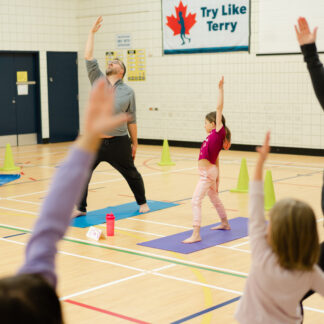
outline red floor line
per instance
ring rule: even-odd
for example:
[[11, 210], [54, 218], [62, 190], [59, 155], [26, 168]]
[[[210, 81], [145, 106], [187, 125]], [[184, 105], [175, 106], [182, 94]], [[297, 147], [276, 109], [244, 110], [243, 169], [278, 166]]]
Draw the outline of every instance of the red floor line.
[[102, 309], [88, 305], [71, 300], [68, 299], [63, 301], [85, 308], [103, 313], [109, 315], [113, 316], [130, 321], [135, 323], [146, 324], [151, 324], [148, 322], [146, 322], [136, 319], [126, 316], [112, 312]]
[[151, 158], [146, 160], [142, 163], [145, 167], [146, 167], [153, 170], [157, 171], [161, 171], [161, 169], [152, 167], [147, 164], [149, 161], [156, 159], [157, 158]]

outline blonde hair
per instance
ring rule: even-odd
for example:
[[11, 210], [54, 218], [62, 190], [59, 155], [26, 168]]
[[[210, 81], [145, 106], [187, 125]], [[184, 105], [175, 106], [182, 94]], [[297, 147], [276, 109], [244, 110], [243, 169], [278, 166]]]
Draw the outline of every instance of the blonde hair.
[[275, 204], [270, 213], [270, 244], [274, 253], [277, 255], [278, 261], [281, 267], [290, 270], [296, 270], [307, 271], [312, 269], [314, 265], [318, 261], [320, 249], [315, 215], [311, 207], [306, 203], [293, 199], [284, 199]]

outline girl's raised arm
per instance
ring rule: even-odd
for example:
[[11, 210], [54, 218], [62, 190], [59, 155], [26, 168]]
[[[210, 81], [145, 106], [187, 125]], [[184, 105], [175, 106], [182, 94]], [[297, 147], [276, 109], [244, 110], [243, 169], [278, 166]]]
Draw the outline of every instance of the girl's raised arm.
[[222, 127], [223, 126], [222, 121], [222, 116], [224, 101], [224, 91], [223, 87], [224, 83], [224, 77], [223, 75], [221, 79], [219, 82], [219, 93], [217, 102], [216, 115], [216, 132], [218, 132]]

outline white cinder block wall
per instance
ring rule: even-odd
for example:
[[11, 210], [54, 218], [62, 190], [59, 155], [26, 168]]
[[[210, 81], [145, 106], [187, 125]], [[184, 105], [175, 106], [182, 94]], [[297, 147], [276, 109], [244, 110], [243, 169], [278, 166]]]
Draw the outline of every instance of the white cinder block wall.
[[[242, 144], [258, 144], [262, 142], [265, 130], [270, 129], [272, 133], [272, 145], [279, 146], [324, 149], [324, 115], [315, 97], [302, 55], [256, 56], [258, 49], [258, 0], [251, 0], [251, 52], [175, 55], [162, 56], [161, 4], [159, 0], [0, 0], [0, 50], [11, 50], [40, 51], [42, 123], [43, 138], [49, 137], [46, 60], [46, 51], [78, 51], [79, 63], [79, 83], [80, 115], [81, 121], [90, 87], [84, 64], [84, 48], [89, 29], [98, 15], [102, 15], [105, 20], [101, 29], [97, 34], [94, 53], [103, 71], [105, 67], [105, 51], [116, 50], [115, 37], [117, 33], [130, 33], [132, 37], [132, 49], [146, 49], [147, 78], [146, 82], [128, 82], [136, 92], [139, 137], [149, 139], [163, 139], [201, 142], [205, 136], [203, 125], [205, 114], [215, 108], [217, 97], [217, 84], [221, 75], [225, 75], [225, 103], [224, 114], [231, 130], [233, 143]], [[319, 30], [318, 37], [324, 37], [324, 31]], [[159, 111], [149, 111], [150, 107], [157, 107]], [[127, 50], [123, 50], [125, 61]]]
[[[216, 104], [218, 79], [221, 75], [225, 75], [225, 103], [224, 114], [232, 133], [233, 144], [260, 144], [267, 129], [272, 130], [272, 145], [277, 146], [298, 147], [319, 149], [324, 147], [324, 115], [315, 97], [307, 70], [301, 55], [279, 56], [256, 56], [258, 49], [258, 0], [251, 0], [251, 49], [250, 54], [244, 52], [230, 53], [171, 55], [162, 56], [161, 7], [161, 0], [94, 0], [92, 1], [79, 1], [80, 47], [84, 46], [89, 27], [98, 15], [103, 15], [104, 23], [96, 38], [95, 55], [104, 70], [105, 51], [116, 49], [115, 40], [116, 33], [131, 33], [133, 49], [146, 49], [147, 75], [147, 82], [129, 82], [136, 92], [138, 116], [139, 138], [160, 139], [166, 137], [171, 140], [194, 141], [201, 141], [205, 135], [203, 126], [205, 114], [214, 109]], [[89, 88], [84, 67], [84, 63], [80, 62], [80, 104], [84, 103]], [[324, 30], [318, 32], [318, 37], [324, 37]], [[157, 107], [159, 111], [149, 111], [149, 107]], [[126, 50], [123, 56], [126, 60]], [[320, 58], [324, 61], [324, 55]]]

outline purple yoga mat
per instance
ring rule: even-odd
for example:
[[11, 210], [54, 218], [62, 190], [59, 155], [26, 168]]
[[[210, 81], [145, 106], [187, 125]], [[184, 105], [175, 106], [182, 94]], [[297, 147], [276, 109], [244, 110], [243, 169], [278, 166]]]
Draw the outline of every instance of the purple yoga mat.
[[238, 217], [239, 218], [230, 219], [229, 222], [232, 230], [211, 230], [210, 228], [220, 224], [220, 223], [205, 226], [201, 228], [201, 235], [202, 241], [194, 243], [188, 244], [182, 243], [182, 241], [190, 236], [192, 232], [192, 230], [187, 231], [157, 239], [141, 243], [138, 243], [138, 245], [164, 250], [176, 252], [184, 254], [188, 254], [194, 252], [231, 241], [244, 237], [248, 236], [248, 218]]

